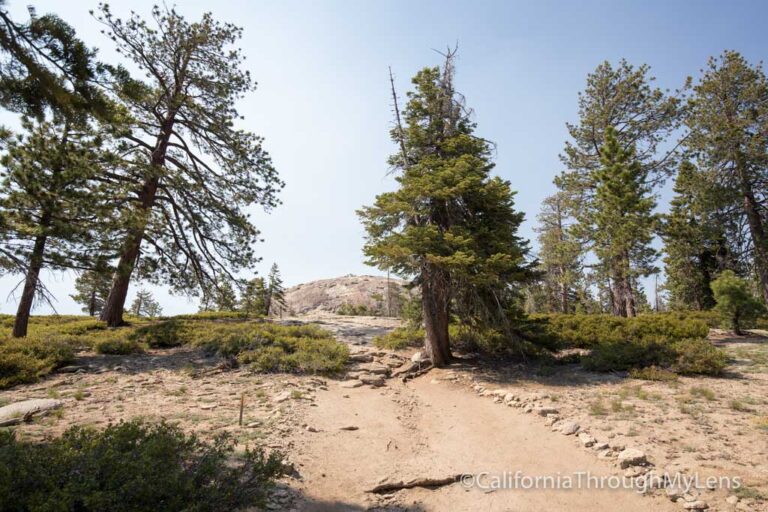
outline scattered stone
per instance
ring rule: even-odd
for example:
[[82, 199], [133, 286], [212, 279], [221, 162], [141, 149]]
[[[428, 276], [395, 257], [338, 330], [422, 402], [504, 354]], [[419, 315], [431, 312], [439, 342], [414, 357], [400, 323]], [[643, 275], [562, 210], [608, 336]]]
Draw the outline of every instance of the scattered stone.
[[545, 417], [546, 417], [551, 414], [557, 414], [558, 410], [554, 408], [543, 407], [543, 408], [538, 409], [537, 412], [540, 416]]
[[216, 408], [217, 406], [218, 405], [213, 403], [209, 403], [207, 404], [203, 404], [199, 405], [199, 408], [203, 410], [211, 410]]
[[262, 422], [258, 421], [254, 421], [254, 422], [249, 423], [245, 426], [248, 428], [256, 428], [260, 426]]
[[91, 368], [87, 365], [69, 365], [60, 368], [56, 371], [59, 373], [69, 373], [86, 372]]
[[274, 402], [279, 403], [283, 402], [291, 398], [291, 393], [288, 391], [284, 391], [275, 396], [273, 399]]
[[667, 497], [672, 501], [675, 502], [679, 499], [682, 499], [683, 495], [683, 490], [676, 486], [667, 487], [666, 492]]
[[356, 362], [361, 362], [365, 363], [373, 361], [373, 355], [367, 352], [359, 352], [355, 353], [349, 355], [349, 361]]
[[564, 435], [572, 435], [578, 432], [581, 426], [577, 423], [572, 421], [567, 421], [562, 423], [559, 427], [559, 431]]
[[603, 460], [609, 460], [614, 458], [615, 454], [616, 453], [612, 450], [611, 449], [607, 449], [600, 451], [598, 454], [598, 459]]
[[508, 393], [504, 396], [504, 401], [508, 403], [512, 402], [516, 400], [516, 397], [512, 392]]
[[359, 429], [359, 427], [353, 425], [349, 425], [349, 426], [340, 427], [340, 430], [350, 431], [354, 431]]
[[637, 449], [629, 448], [630, 449], [625, 449], [618, 454], [618, 460], [622, 469], [627, 468], [631, 466], [643, 465], [647, 463], [647, 459], [645, 453]]
[[584, 447], [589, 447], [593, 446], [596, 442], [595, 438], [588, 434], [584, 432], [582, 432], [578, 434], [578, 438]]
[[363, 384], [364, 383], [359, 380], [347, 380], [349, 381], [344, 381], [339, 384], [341, 388], [356, 388], [362, 386]]
[[598, 442], [600, 443], [596, 443], [591, 447], [597, 451], [603, 451], [609, 448], [609, 444], [605, 442]]
[[687, 502], [683, 504], [683, 508], [687, 510], [705, 510], [709, 508], [709, 506], [706, 502], [699, 500], [700, 501]]
[[57, 409], [63, 406], [62, 400], [48, 399], [33, 399], [24, 401], [13, 403], [0, 408], [0, 427], [10, 426], [31, 420], [33, 416], [47, 414], [50, 410]]
[[378, 387], [384, 386], [385, 380], [383, 376], [379, 375], [360, 375], [358, 378], [360, 382], [373, 386]]
[[390, 373], [390, 369], [388, 366], [377, 363], [372, 363], [363, 369], [370, 373], [383, 375], [387, 375]]
[[726, 498], [726, 502], [731, 505], [736, 505], [739, 501], [739, 497], [735, 495], [731, 495]]
[[318, 431], [316, 428], [309, 425], [308, 424], [305, 428], [308, 432], [317, 433]]
[[546, 419], [545, 424], [547, 426], [553, 426], [559, 419], [560, 418], [556, 415], [548, 415]]

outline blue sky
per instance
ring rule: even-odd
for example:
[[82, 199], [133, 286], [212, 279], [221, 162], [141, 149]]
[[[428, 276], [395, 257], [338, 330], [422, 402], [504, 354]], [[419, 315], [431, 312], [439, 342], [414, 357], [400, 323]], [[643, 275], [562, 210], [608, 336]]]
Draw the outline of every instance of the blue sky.
[[[584, 87], [586, 75], [603, 60], [650, 64], [660, 87], [675, 89], [704, 66], [708, 57], [727, 49], [739, 50], [753, 63], [764, 59], [768, 45], [768, 2], [758, 1], [485, 1], [302, 1], [294, 0], [244, 1], [177, 1], [177, 9], [192, 20], [208, 9], [220, 20], [234, 22], [244, 28], [243, 47], [248, 67], [260, 86], [239, 105], [247, 128], [262, 136], [286, 185], [282, 205], [268, 215], [254, 208], [253, 219], [266, 240], [256, 250], [265, 259], [258, 269], [264, 274], [274, 260], [279, 264], [288, 285], [351, 273], [378, 273], [362, 262], [363, 231], [353, 211], [394, 185], [387, 173], [386, 158], [393, 148], [388, 136], [391, 121], [388, 65], [393, 67], [399, 92], [404, 93], [413, 74], [423, 66], [440, 64], [441, 57], [432, 50], [459, 43], [457, 85], [476, 114], [479, 134], [497, 143], [497, 172], [518, 190], [517, 206], [527, 214], [523, 234], [533, 239], [535, 218], [543, 198], [553, 192], [552, 178], [562, 169], [558, 157], [566, 138], [565, 121], [575, 121], [577, 93]], [[110, 44], [88, 12], [98, 4], [91, 0], [46, 1], [8, 0], [15, 19], [24, 19], [28, 2], [36, 6], [38, 13], [55, 12], [72, 24], [85, 41], [98, 48], [104, 60], [116, 59]], [[45, 273], [44, 278], [58, 298], [57, 311], [74, 314], [80, 308], [69, 299], [74, 275]], [[150, 287], [160, 299], [166, 315], [196, 310], [196, 303], [168, 295], [163, 289]], [[6, 297], [20, 276], [0, 278], [0, 312], [14, 312], [15, 299]], [[113, 12], [124, 15], [131, 9], [148, 16], [152, 1], [112, 2]], [[14, 118], [0, 113], [0, 123], [14, 125]]]

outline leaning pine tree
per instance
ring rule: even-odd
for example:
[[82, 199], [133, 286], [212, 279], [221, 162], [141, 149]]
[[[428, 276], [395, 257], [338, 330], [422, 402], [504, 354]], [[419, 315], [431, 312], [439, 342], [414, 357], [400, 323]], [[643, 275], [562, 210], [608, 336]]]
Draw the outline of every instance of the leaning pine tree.
[[367, 230], [365, 250], [369, 263], [410, 279], [420, 287], [428, 356], [435, 366], [444, 366], [452, 360], [448, 326], [453, 313], [461, 319], [481, 320], [487, 318], [503, 321], [508, 310], [510, 291], [530, 274], [526, 261], [527, 243], [516, 235], [524, 214], [515, 211], [510, 183], [492, 176], [491, 146], [487, 141], [474, 135], [475, 124], [461, 97], [454, 89], [453, 53], [449, 53], [443, 68], [434, 67], [422, 69], [412, 80], [415, 90], [408, 93], [409, 100], [401, 116], [393, 90], [397, 123], [390, 135], [400, 150], [389, 159], [390, 166], [399, 171], [397, 190], [379, 195], [372, 206], [365, 207], [358, 212]]
[[133, 79], [121, 68], [114, 69], [116, 96], [127, 106], [133, 120], [132, 128], [124, 134], [126, 160], [113, 178], [124, 187], [123, 241], [111, 291], [100, 318], [112, 326], [121, 325], [130, 279], [135, 274], [150, 281], [170, 284], [173, 289], [193, 293], [208, 289], [221, 280], [234, 279], [234, 272], [252, 267], [257, 260], [253, 248], [260, 236], [243, 208], [256, 204], [268, 209], [277, 204], [276, 193], [282, 186], [259, 137], [236, 126], [240, 118], [234, 103], [254, 86], [249, 73], [242, 69], [243, 57], [240, 50], [232, 47], [241, 37], [241, 29], [228, 23], [219, 23], [207, 12], [198, 22], [188, 22], [173, 9], [157, 7], [153, 9], [153, 27], [134, 13], [126, 20], [117, 19], [106, 4], [101, 4], [98, 18], [119, 50], [148, 79], [141, 82]]

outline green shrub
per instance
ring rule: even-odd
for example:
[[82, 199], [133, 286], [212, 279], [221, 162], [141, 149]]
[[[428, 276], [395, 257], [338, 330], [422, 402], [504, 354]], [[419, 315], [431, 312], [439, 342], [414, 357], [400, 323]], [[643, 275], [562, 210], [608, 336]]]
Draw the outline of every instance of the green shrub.
[[674, 313], [640, 315], [635, 318], [625, 318], [608, 315], [562, 314], [542, 314], [530, 315], [528, 322], [532, 340], [545, 346], [560, 348], [590, 348], [602, 344], [610, 344], [631, 341], [636, 342], [645, 340], [652, 341], [667, 341], [671, 342], [682, 339], [707, 337], [708, 327], [704, 321]]
[[94, 349], [99, 353], [103, 354], [124, 355], [143, 352], [145, 347], [134, 339], [127, 337], [125, 332], [117, 331], [111, 331], [107, 333], [103, 333], [94, 344]]
[[0, 339], [0, 389], [7, 388], [18, 384], [36, 382], [41, 377], [62, 366], [66, 365], [74, 359], [74, 353], [70, 344], [50, 336], [29, 336], [25, 338], [17, 339], [12, 338]]
[[398, 327], [383, 335], [376, 336], [373, 340], [373, 345], [380, 349], [398, 350], [402, 350], [413, 347], [419, 347], [424, 344], [425, 334], [424, 330], [420, 328], [410, 327]]
[[765, 310], [763, 304], [756, 299], [749, 290], [749, 283], [744, 279], [737, 277], [733, 271], [727, 270], [711, 283], [716, 305], [715, 309], [721, 316], [723, 326], [731, 329], [738, 335], [742, 334], [742, 328], [748, 328]]
[[243, 364], [248, 364], [258, 371], [276, 372], [334, 373], [342, 370], [347, 361], [349, 353], [347, 346], [335, 340], [331, 333], [313, 324], [308, 325], [290, 326], [266, 322], [244, 322], [240, 323], [225, 323], [208, 325], [206, 329], [199, 328], [194, 331], [192, 343], [220, 356], [232, 358]]
[[690, 339], [680, 341], [674, 344], [674, 348], [676, 355], [676, 359], [673, 365], [674, 371], [681, 374], [690, 374], [721, 375], [727, 364], [727, 356], [722, 350], [716, 347], [706, 339]]
[[217, 436], [211, 443], [205, 443], [192, 434], [186, 435], [177, 427], [162, 423], [153, 426], [135, 421], [107, 427], [103, 432], [80, 427], [70, 428], [62, 437], [40, 444], [19, 441], [9, 431], [0, 434], [0, 512], [54, 511], [121, 512], [153, 510], [157, 512], [233, 510], [262, 504], [275, 479], [285, 472], [280, 454], [267, 455], [260, 449], [248, 450], [240, 457], [234, 458], [235, 441], [224, 435]]
[[375, 311], [369, 309], [366, 305], [362, 304], [357, 305], [349, 303], [343, 303], [335, 312], [340, 315], [351, 316], [375, 316]]
[[138, 342], [143, 343], [153, 348], [169, 348], [185, 344], [190, 341], [190, 334], [186, 324], [177, 318], [167, 320], [150, 324], [136, 329], [132, 335], [132, 339]]
[[596, 371], [621, 371], [654, 365], [659, 366], [668, 366], [674, 358], [674, 354], [670, 344], [658, 339], [641, 339], [636, 340], [606, 341], [596, 344], [589, 355], [582, 359], [585, 368]]

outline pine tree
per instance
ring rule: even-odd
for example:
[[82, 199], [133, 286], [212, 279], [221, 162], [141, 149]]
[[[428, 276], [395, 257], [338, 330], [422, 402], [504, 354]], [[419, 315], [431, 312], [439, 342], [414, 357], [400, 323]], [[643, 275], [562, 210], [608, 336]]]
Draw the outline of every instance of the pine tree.
[[601, 148], [601, 167], [591, 172], [590, 179], [595, 188], [594, 198], [588, 206], [580, 209], [578, 229], [583, 233], [581, 237], [593, 240], [595, 254], [608, 270], [612, 284], [614, 315], [636, 317], [639, 294], [636, 284], [638, 277], [649, 275], [655, 271], [653, 263], [657, 254], [651, 245], [658, 218], [653, 212], [656, 204], [647, 181], [648, 173], [636, 158], [633, 145], [625, 148], [620, 144], [614, 129], [609, 127], [605, 132], [605, 141]]
[[715, 304], [710, 284], [716, 274], [727, 268], [734, 268], [726, 227], [722, 221], [723, 216], [717, 206], [721, 196], [717, 186], [707, 182], [706, 176], [688, 160], [681, 164], [674, 186], [675, 195], [671, 202], [670, 213], [664, 216], [662, 235], [664, 242], [666, 283], [665, 287], [669, 294], [670, 306], [674, 309], [688, 309], [703, 310], [712, 308]]
[[257, 316], [267, 316], [267, 303], [268, 287], [264, 277], [256, 277], [246, 282], [241, 295], [239, 306], [239, 310], [247, 317], [252, 315]]
[[285, 291], [277, 264], [273, 263], [268, 276], [268, 291], [266, 309], [266, 314], [281, 314], [287, 307], [285, 296]]
[[236, 290], [229, 281], [222, 280], [214, 284], [207, 287], [203, 290], [200, 311], [213, 311], [232, 312], [238, 310], [238, 300]]
[[154, 298], [153, 294], [147, 290], [139, 290], [130, 308], [130, 313], [136, 316], [154, 318], [160, 316], [162, 313], [162, 309], [158, 302]]
[[508, 182], [490, 175], [494, 165], [491, 159], [491, 144], [474, 134], [475, 125], [459, 94], [454, 89], [453, 52], [449, 52], [443, 68], [434, 67], [422, 69], [412, 80], [414, 90], [408, 93], [409, 100], [402, 114], [402, 124], [395, 96], [396, 125], [392, 131], [392, 139], [401, 150], [389, 159], [390, 166], [400, 171], [396, 179], [399, 186], [395, 191], [378, 195], [373, 206], [363, 208], [358, 212], [368, 233], [364, 251], [370, 264], [412, 280], [420, 287], [427, 352], [434, 366], [444, 366], [452, 360], [448, 329], [451, 313], [466, 322], [489, 321], [503, 322], [507, 319], [509, 296], [519, 284], [529, 278], [530, 271], [525, 261], [528, 250], [527, 243], [516, 234], [524, 216], [514, 210], [513, 193]]
[[[555, 179], [555, 183], [568, 199], [569, 214], [578, 220], [590, 217], [598, 185], [593, 181], [602, 165], [602, 153], [607, 131], [612, 129], [620, 147], [625, 150], [634, 147], [634, 160], [646, 177], [647, 185], [655, 186], [674, 173], [678, 158], [677, 146], [667, 149], [662, 145], [679, 126], [681, 111], [679, 99], [668, 95], [652, 85], [654, 80], [647, 65], [635, 67], [622, 59], [616, 68], [607, 62], [602, 63], [588, 76], [586, 89], [579, 95], [579, 122], [567, 125], [571, 140], [567, 141], [561, 160], [567, 169]], [[631, 292], [625, 276], [609, 274], [617, 266], [607, 261], [600, 261], [600, 268], [594, 268], [596, 282], [604, 291], [599, 294], [609, 302], [606, 306], [616, 314], [626, 314], [628, 305], [635, 299], [625, 295]], [[585, 237], [582, 241], [586, 249], [595, 244], [594, 240]], [[586, 236], [595, 231], [585, 225], [579, 234]]]
[[768, 144], [768, 81], [761, 66], [751, 66], [738, 52], [728, 51], [719, 57], [710, 59], [708, 66], [698, 83], [694, 86], [686, 120], [689, 131], [685, 144], [696, 154], [698, 167], [707, 174], [709, 182], [720, 184], [720, 199], [729, 203], [733, 216], [748, 227], [752, 265], [759, 281], [763, 300], [768, 303], [768, 218], [768, 200], [765, 193], [768, 188], [768, 159], [766, 151]]
[[152, 26], [135, 14], [125, 21], [114, 17], [107, 4], [101, 4], [98, 18], [120, 53], [148, 78], [146, 82], [131, 79], [123, 69], [112, 69], [117, 96], [127, 107], [134, 122], [129, 130], [122, 133], [126, 141], [123, 153], [127, 156], [115, 181], [124, 184], [125, 231], [112, 289], [101, 317], [112, 327], [120, 324], [130, 281], [138, 264], [138, 277], [169, 284], [176, 290], [190, 291], [203, 290], [222, 278], [232, 279], [235, 272], [253, 266], [257, 261], [253, 247], [260, 237], [243, 208], [257, 204], [269, 209], [277, 204], [276, 193], [282, 186], [259, 137], [236, 127], [240, 117], [234, 106], [235, 102], [254, 87], [249, 73], [242, 69], [243, 57], [239, 49], [230, 48], [241, 36], [240, 28], [215, 21], [210, 14], [204, 14], [199, 22], [189, 23], [173, 9], [154, 7]]
[[733, 271], [727, 270], [711, 283], [716, 305], [716, 309], [734, 332], [738, 335], [743, 335], [742, 328], [765, 311], [765, 307], [752, 295], [749, 289], [749, 284], [746, 280], [739, 278]]
[[108, 159], [102, 148], [102, 140], [87, 123], [79, 123], [66, 118], [60, 122], [34, 123], [26, 118], [22, 123], [26, 133], [9, 140], [2, 161], [3, 169], [0, 173], [3, 189], [0, 205], [5, 227], [1, 236], [4, 240], [3, 252], [11, 257], [16, 264], [16, 271], [25, 275], [12, 335], [19, 338], [26, 336], [29, 317], [35, 298], [46, 300], [45, 289], [39, 278], [42, 269], [88, 269], [91, 255], [87, 249], [99, 246], [98, 228], [108, 224], [109, 214], [105, 208], [97, 179], [101, 172], [101, 167]]
[[33, 7], [29, 7], [30, 17], [29, 22], [21, 23], [13, 20], [5, 8], [6, 0], [0, 0], [0, 75], [0, 105], [9, 110], [42, 120], [51, 111], [90, 112], [105, 120], [114, 114], [113, 107], [100, 89], [98, 82], [103, 76], [104, 68], [95, 61], [95, 52], [77, 38], [74, 29], [58, 17], [51, 14], [38, 16]]
[[95, 316], [99, 315], [105, 304], [112, 282], [112, 272], [104, 270], [88, 270], [81, 273], [75, 281], [75, 288], [78, 293], [70, 295], [75, 301], [83, 305], [82, 311], [86, 313], [90, 316]]
[[544, 288], [541, 292], [545, 295], [547, 305], [546, 310], [564, 313], [570, 313], [575, 309], [579, 286], [582, 280], [581, 262], [583, 250], [580, 242], [573, 236], [568, 227], [566, 215], [567, 207], [565, 194], [559, 192], [544, 200], [541, 212], [538, 217], [539, 225], [537, 229], [538, 233], [540, 267], [543, 273], [542, 284]]

